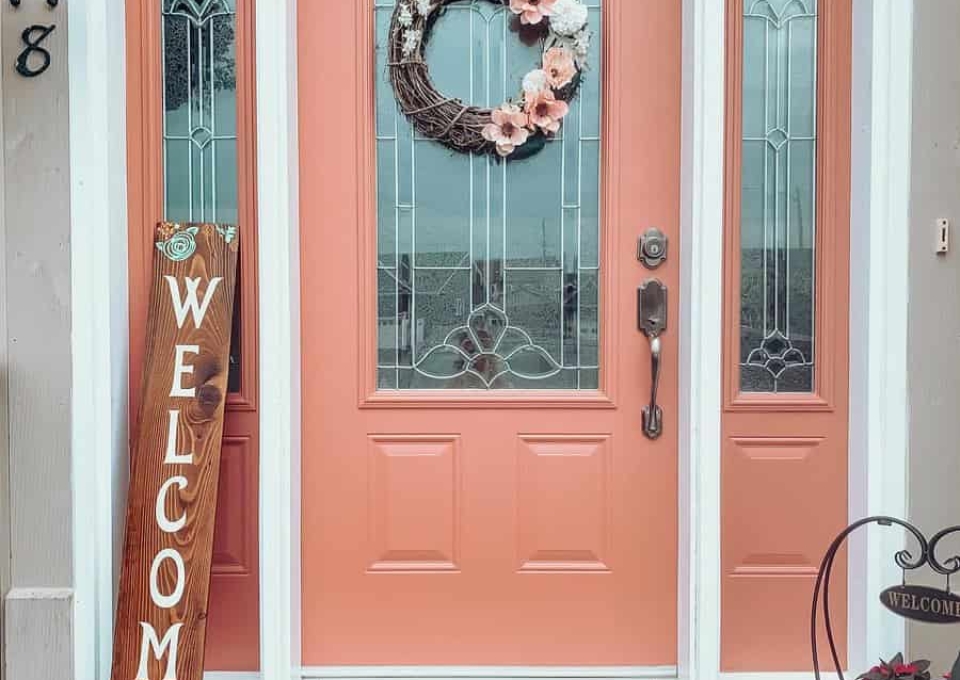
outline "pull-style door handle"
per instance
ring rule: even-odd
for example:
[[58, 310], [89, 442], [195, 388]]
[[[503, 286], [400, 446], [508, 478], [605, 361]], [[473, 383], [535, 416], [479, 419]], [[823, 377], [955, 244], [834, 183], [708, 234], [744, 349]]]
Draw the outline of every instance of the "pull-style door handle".
[[644, 435], [651, 440], [661, 437], [663, 426], [663, 416], [662, 409], [657, 403], [657, 397], [661, 367], [661, 334], [667, 329], [667, 287], [656, 278], [647, 280], [638, 288], [637, 297], [638, 329], [649, 339], [651, 352], [651, 392], [650, 403], [642, 410], [642, 424]]
[[651, 439], [657, 439], [662, 433], [662, 422], [663, 416], [662, 409], [657, 403], [657, 394], [660, 374], [661, 354], [661, 341], [659, 336], [650, 337], [652, 368], [652, 382], [650, 403], [642, 409], [642, 422], [644, 435]]

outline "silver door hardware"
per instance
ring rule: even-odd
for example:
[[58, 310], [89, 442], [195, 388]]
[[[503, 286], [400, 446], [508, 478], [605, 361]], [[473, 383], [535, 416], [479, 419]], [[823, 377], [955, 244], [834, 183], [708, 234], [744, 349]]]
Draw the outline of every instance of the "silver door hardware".
[[650, 342], [651, 354], [651, 392], [650, 403], [642, 410], [642, 424], [644, 435], [650, 439], [658, 439], [662, 433], [662, 424], [663, 416], [661, 407], [657, 403], [657, 396], [661, 365], [661, 334], [666, 330], [668, 310], [666, 286], [656, 278], [644, 281], [637, 291], [638, 329], [644, 333]]
[[662, 231], [655, 227], [651, 227], [638, 239], [638, 249], [637, 258], [644, 266], [650, 269], [654, 269], [658, 267], [666, 260], [668, 253], [668, 238]]
[[935, 252], [938, 254], [944, 254], [948, 252], [949, 248], [949, 220], [945, 218], [940, 218], [936, 220], [937, 232], [937, 239]]

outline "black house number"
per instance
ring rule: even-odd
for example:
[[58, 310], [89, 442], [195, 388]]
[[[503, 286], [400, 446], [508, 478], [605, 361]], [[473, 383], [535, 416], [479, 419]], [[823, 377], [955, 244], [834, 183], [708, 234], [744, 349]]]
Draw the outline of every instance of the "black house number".
[[[16, 59], [16, 71], [22, 76], [31, 78], [39, 76], [51, 66], [51, 54], [43, 45], [44, 42], [56, 28], [55, 24], [46, 25], [34, 24], [23, 30], [21, 37], [24, 47]], [[52, 9], [58, 6], [60, 0], [45, 0], [48, 7]], [[14, 8], [20, 8], [22, 0], [8, 0]]]
[[[23, 42], [26, 46], [16, 60], [16, 70], [20, 75], [31, 78], [39, 76], [47, 70], [51, 63], [51, 54], [40, 44], [56, 29], [54, 24], [48, 26], [34, 25], [27, 28], [21, 33]], [[41, 60], [38, 66], [31, 65], [31, 58]]]
[[[48, 6], [52, 8], [56, 7], [59, 3], [59, 0], [46, 0]], [[11, 5], [16, 8], [21, 5], [21, 0], [10, 0]]]

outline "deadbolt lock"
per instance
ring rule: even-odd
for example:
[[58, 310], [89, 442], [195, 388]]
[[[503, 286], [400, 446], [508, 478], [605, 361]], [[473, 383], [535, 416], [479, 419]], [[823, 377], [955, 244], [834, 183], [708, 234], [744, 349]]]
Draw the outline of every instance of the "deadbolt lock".
[[666, 260], [668, 252], [668, 240], [666, 235], [656, 227], [652, 227], [639, 237], [637, 259], [646, 267], [650, 269], [654, 269], [658, 267]]

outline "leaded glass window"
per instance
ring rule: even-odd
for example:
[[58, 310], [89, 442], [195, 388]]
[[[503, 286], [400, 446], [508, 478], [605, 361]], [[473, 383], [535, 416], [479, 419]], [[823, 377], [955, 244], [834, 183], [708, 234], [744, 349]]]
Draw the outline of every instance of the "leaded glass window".
[[[375, 0], [378, 275], [378, 386], [382, 389], [597, 389], [599, 380], [601, 76], [601, 1], [587, 0], [593, 34], [588, 69], [560, 133], [530, 158], [500, 162], [488, 156], [457, 154], [416, 134], [396, 105], [387, 72], [386, 41], [395, 0]], [[523, 75], [540, 64], [541, 46], [522, 41], [518, 22], [505, 6], [483, 0], [466, 0], [448, 5], [430, 38], [425, 56], [436, 86], [448, 96], [491, 108], [519, 94]]]
[[744, 0], [743, 110], [742, 117], [740, 385], [744, 392], [809, 392], [814, 389], [815, 303], [816, 182], [817, 0]]
[[[164, 220], [178, 222], [212, 222], [237, 224], [239, 211], [238, 192], [236, 64], [236, 0], [160, 0], [162, 17], [163, 75], [163, 114]], [[240, 389], [238, 315], [236, 313], [230, 353], [231, 367], [229, 385], [231, 392]]]

